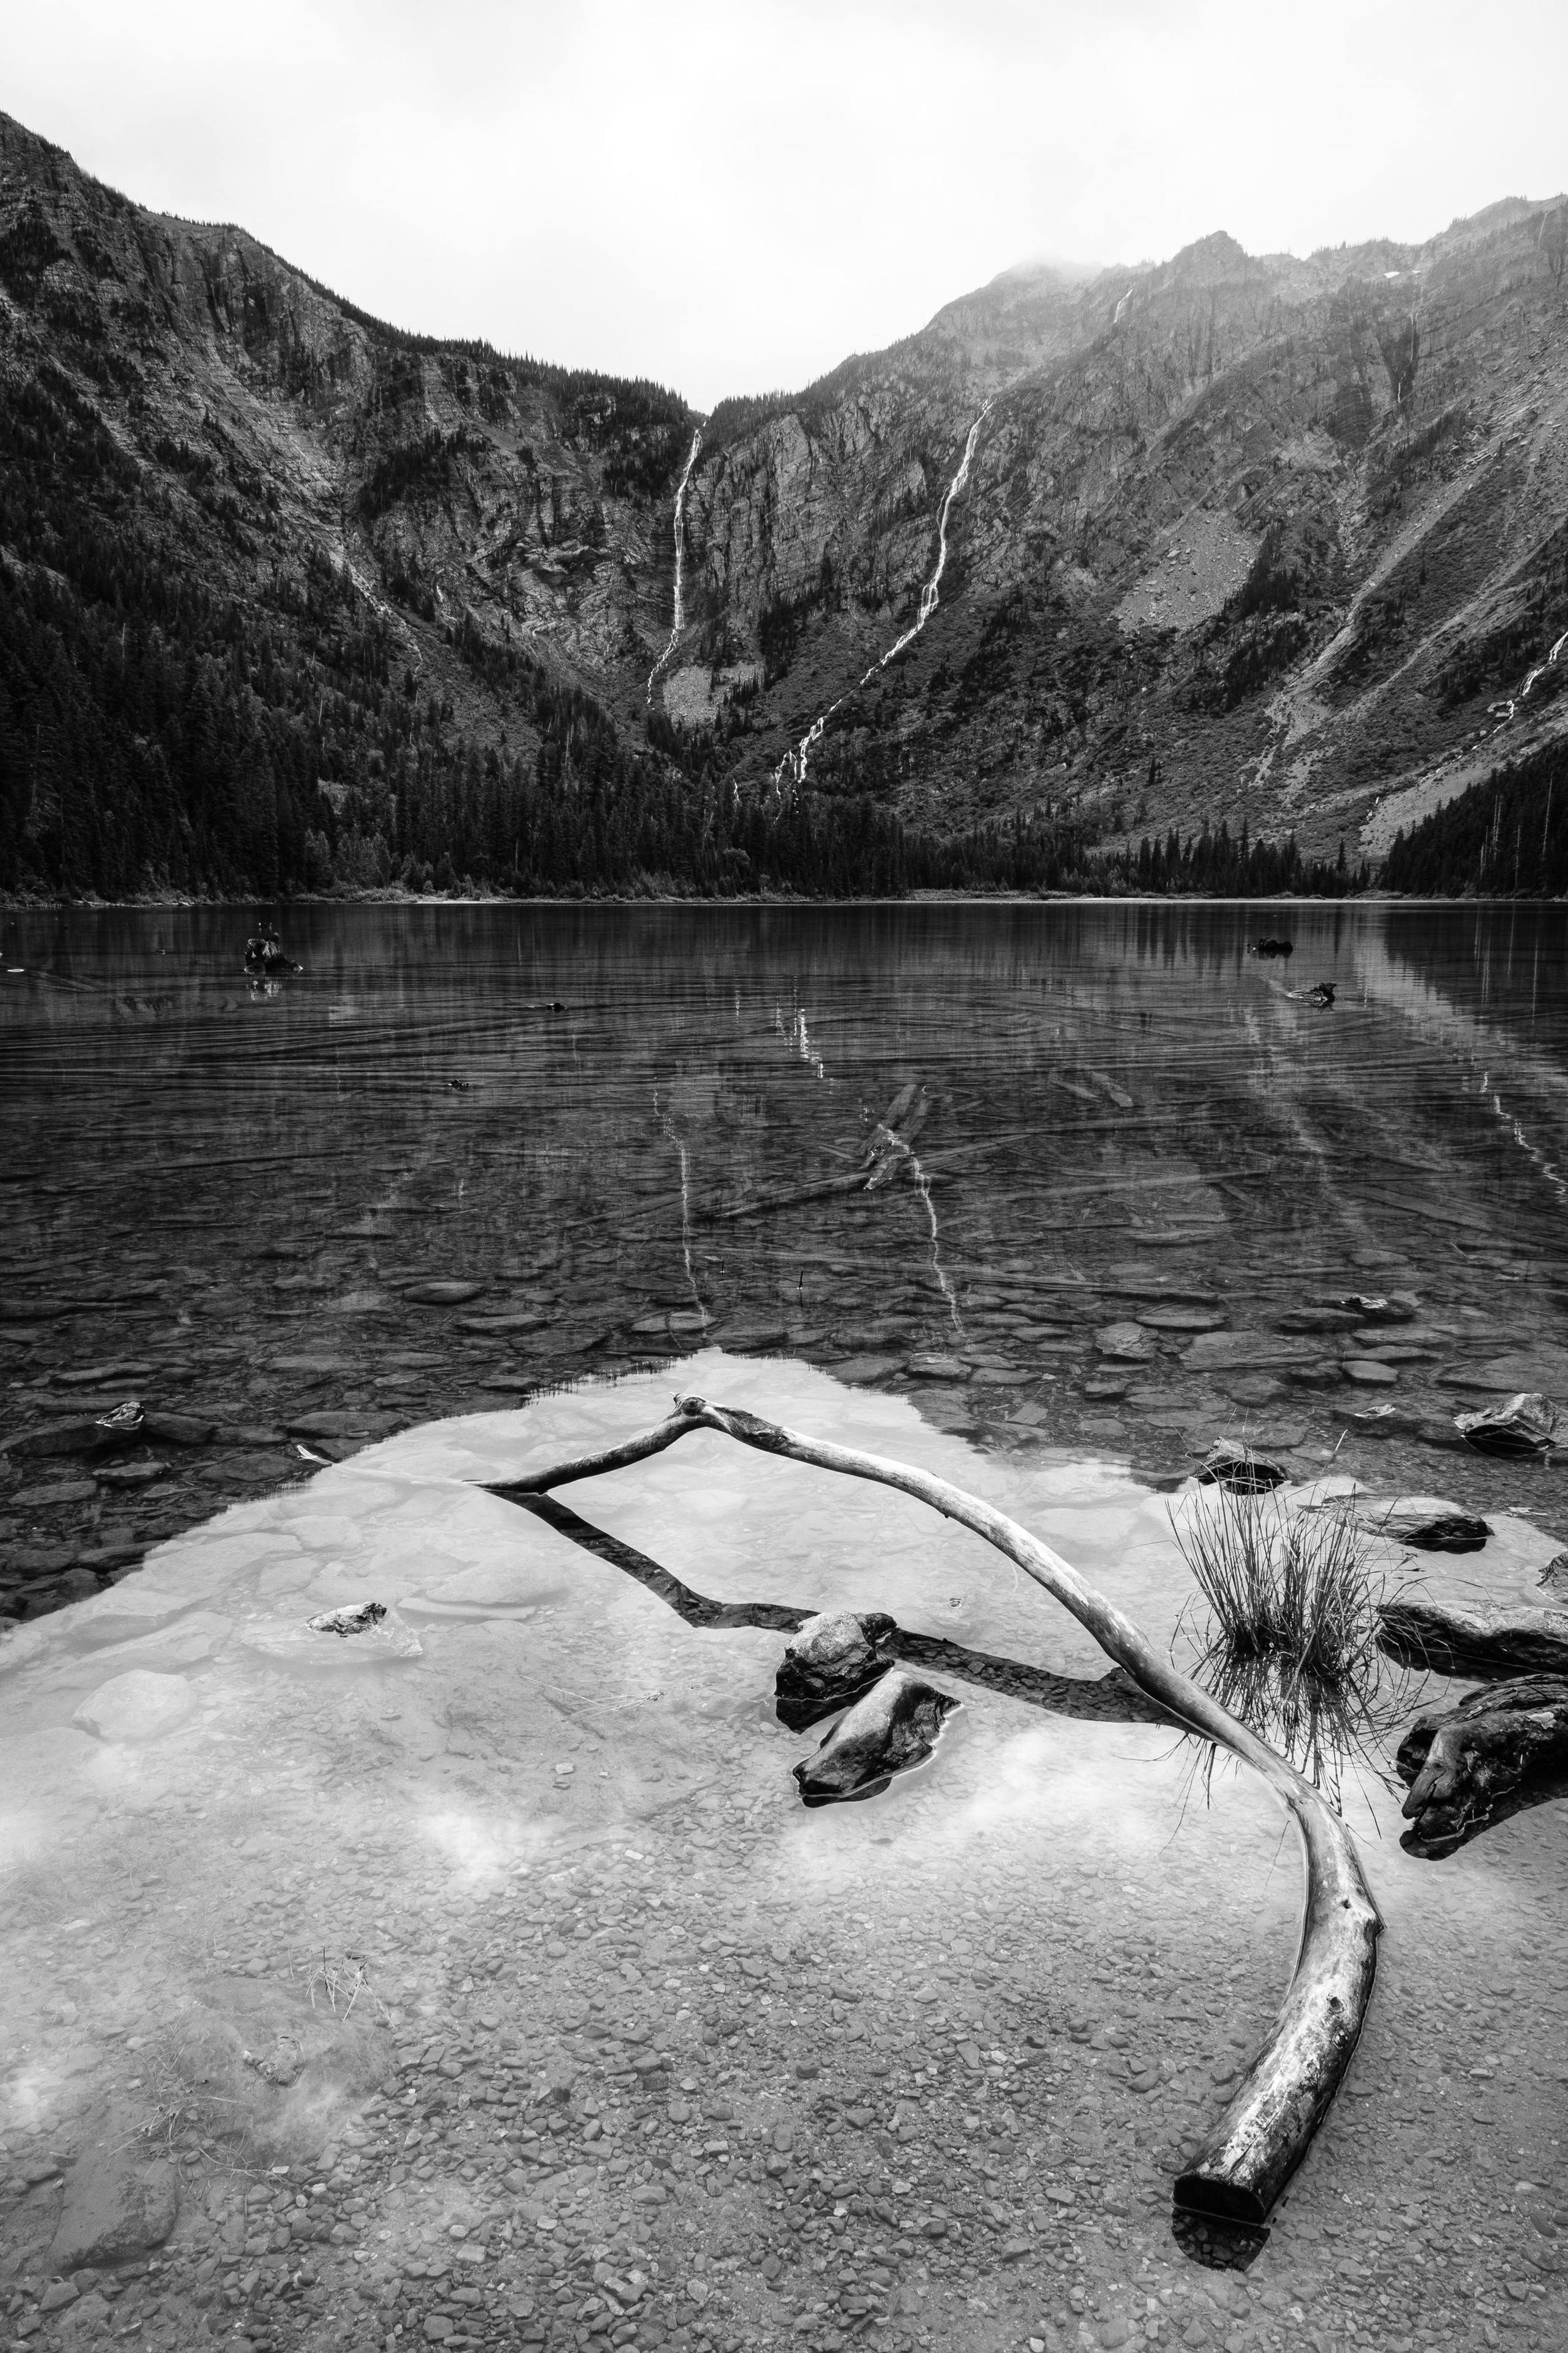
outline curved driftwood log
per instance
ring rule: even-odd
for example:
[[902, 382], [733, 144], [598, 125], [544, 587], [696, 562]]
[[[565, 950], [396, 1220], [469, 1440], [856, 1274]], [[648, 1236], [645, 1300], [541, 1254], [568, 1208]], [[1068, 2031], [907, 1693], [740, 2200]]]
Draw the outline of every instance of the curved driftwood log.
[[1272, 2032], [1212, 2136], [1174, 2184], [1179, 2206], [1258, 2229], [1307, 2150], [1348, 2066], [1370, 2002], [1381, 1923], [1348, 1831], [1318, 1789], [1199, 1685], [1182, 1674], [1116, 1607], [1084, 1582], [1066, 1560], [996, 1508], [921, 1469], [805, 1436], [747, 1413], [687, 1396], [668, 1419], [633, 1441], [493, 1486], [492, 1492], [514, 1501], [641, 1461], [703, 1428], [773, 1454], [892, 1487], [923, 1503], [991, 1543], [1061, 1603], [1148, 1695], [1190, 1729], [1230, 1750], [1264, 1778], [1292, 1815], [1305, 1851], [1307, 1882], [1301, 1941], [1291, 1983]]

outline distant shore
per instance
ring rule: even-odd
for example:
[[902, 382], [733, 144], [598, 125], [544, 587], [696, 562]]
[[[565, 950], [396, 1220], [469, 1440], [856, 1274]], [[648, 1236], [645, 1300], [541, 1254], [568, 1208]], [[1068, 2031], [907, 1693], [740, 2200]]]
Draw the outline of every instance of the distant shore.
[[354, 889], [323, 892], [213, 898], [174, 892], [111, 899], [0, 893], [0, 911], [19, 913], [54, 911], [227, 909], [248, 913], [256, 910], [382, 905], [430, 909], [460, 907], [609, 908], [673, 907], [698, 910], [742, 908], [825, 909], [841, 907], [1110, 905], [1121, 904], [1344, 907], [1358, 904], [1441, 906], [1562, 906], [1565, 898], [1532, 893], [1427, 895], [1373, 888], [1345, 894], [1068, 892], [1065, 890], [981, 892], [919, 889], [896, 897], [814, 897], [793, 892], [752, 892], [710, 896], [700, 894], [590, 892], [531, 896], [500, 892], [419, 893], [395, 887]]

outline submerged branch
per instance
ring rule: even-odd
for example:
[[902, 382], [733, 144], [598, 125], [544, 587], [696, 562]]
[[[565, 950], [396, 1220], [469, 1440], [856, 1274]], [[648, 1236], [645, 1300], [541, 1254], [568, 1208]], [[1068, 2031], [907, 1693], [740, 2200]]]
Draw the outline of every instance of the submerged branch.
[[893, 1487], [984, 1538], [1060, 1602], [1149, 1697], [1189, 1729], [1229, 1749], [1265, 1778], [1294, 1819], [1305, 1850], [1307, 1887], [1300, 1948], [1291, 1983], [1273, 2031], [1209, 2140], [1175, 2183], [1180, 2206], [1258, 2229], [1301, 2158], [1346, 2070], [1371, 2000], [1381, 1922], [1345, 1825], [1306, 1778], [1168, 1660], [1119, 1609], [1083, 1580], [1066, 1560], [1003, 1513], [931, 1472], [784, 1429], [745, 1411], [722, 1408], [695, 1397], [678, 1399], [677, 1414], [640, 1438], [490, 1490], [514, 1500], [617, 1469], [664, 1450], [688, 1432], [705, 1428], [769, 1453]]

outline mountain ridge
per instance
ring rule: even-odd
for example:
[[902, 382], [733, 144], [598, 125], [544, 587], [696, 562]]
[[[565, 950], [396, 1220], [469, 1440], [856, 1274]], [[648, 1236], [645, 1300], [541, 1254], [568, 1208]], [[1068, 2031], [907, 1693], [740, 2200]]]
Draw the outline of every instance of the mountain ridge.
[[[699, 837], [725, 794], [777, 821], [790, 752], [831, 704], [805, 778], [817, 822], [955, 837], [977, 826], [1065, 829], [1075, 842], [1231, 820], [1329, 854], [1340, 838], [1384, 849], [1400, 815], [1433, 808], [1500, 756], [1531, 756], [1568, 728], [1563, 667], [1539, 663], [1568, 619], [1568, 336], [1560, 255], [1568, 207], [1507, 198], [1415, 247], [1382, 239], [1307, 258], [1250, 256], [1223, 230], [1137, 269], [1022, 263], [953, 301], [886, 352], [852, 355], [803, 392], [722, 403], [703, 420], [673, 391], [395, 328], [321, 285], [239, 227], [146, 212], [0, 115], [0, 572], [16, 639], [0, 712], [0, 881], [196, 872], [282, 888], [321, 872], [374, 882], [391, 867], [525, 874], [523, 800], [604, 791], [608, 833], [634, 825], [617, 794]], [[684, 624], [671, 648], [674, 495], [700, 428], [684, 510]], [[144, 659], [152, 684], [114, 674], [113, 632]], [[941, 603], [916, 632], [948, 512]], [[948, 499], [968, 435], [984, 415], [964, 491]]]

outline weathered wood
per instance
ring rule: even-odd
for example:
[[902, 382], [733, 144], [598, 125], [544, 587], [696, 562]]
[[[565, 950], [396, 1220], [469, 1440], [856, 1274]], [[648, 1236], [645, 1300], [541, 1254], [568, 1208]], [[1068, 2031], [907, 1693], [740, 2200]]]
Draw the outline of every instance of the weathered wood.
[[769, 1453], [884, 1484], [917, 1498], [993, 1545], [1066, 1607], [1147, 1694], [1189, 1729], [1229, 1749], [1263, 1777], [1293, 1817], [1304, 1848], [1307, 1883], [1300, 1945], [1294, 1974], [1274, 2029], [1212, 2136], [1174, 2184], [1179, 2205], [1259, 2229], [1301, 2158], [1349, 2064], [1371, 2000], [1381, 1923], [1348, 1831], [1317, 1788], [1199, 1685], [1184, 1675], [1121, 1612], [1084, 1581], [1066, 1560], [993, 1505], [921, 1469], [803, 1435], [749, 1414], [689, 1397], [678, 1399], [676, 1414], [640, 1439], [493, 1489], [516, 1498], [643, 1460], [697, 1430], [708, 1429]]
[[1510, 1677], [1537, 1672], [1568, 1673], [1568, 1612], [1528, 1606], [1485, 1605], [1468, 1609], [1424, 1599], [1405, 1598], [1379, 1606], [1379, 1647], [1403, 1661], [1440, 1673]]
[[1536, 1798], [1552, 1795], [1568, 1779], [1568, 1679], [1539, 1674], [1482, 1688], [1449, 1707], [1418, 1716], [1397, 1751], [1396, 1767], [1410, 1788], [1401, 1811], [1413, 1825], [1401, 1841], [1406, 1850], [1427, 1859], [1447, 1856], [1483, 1829]]

